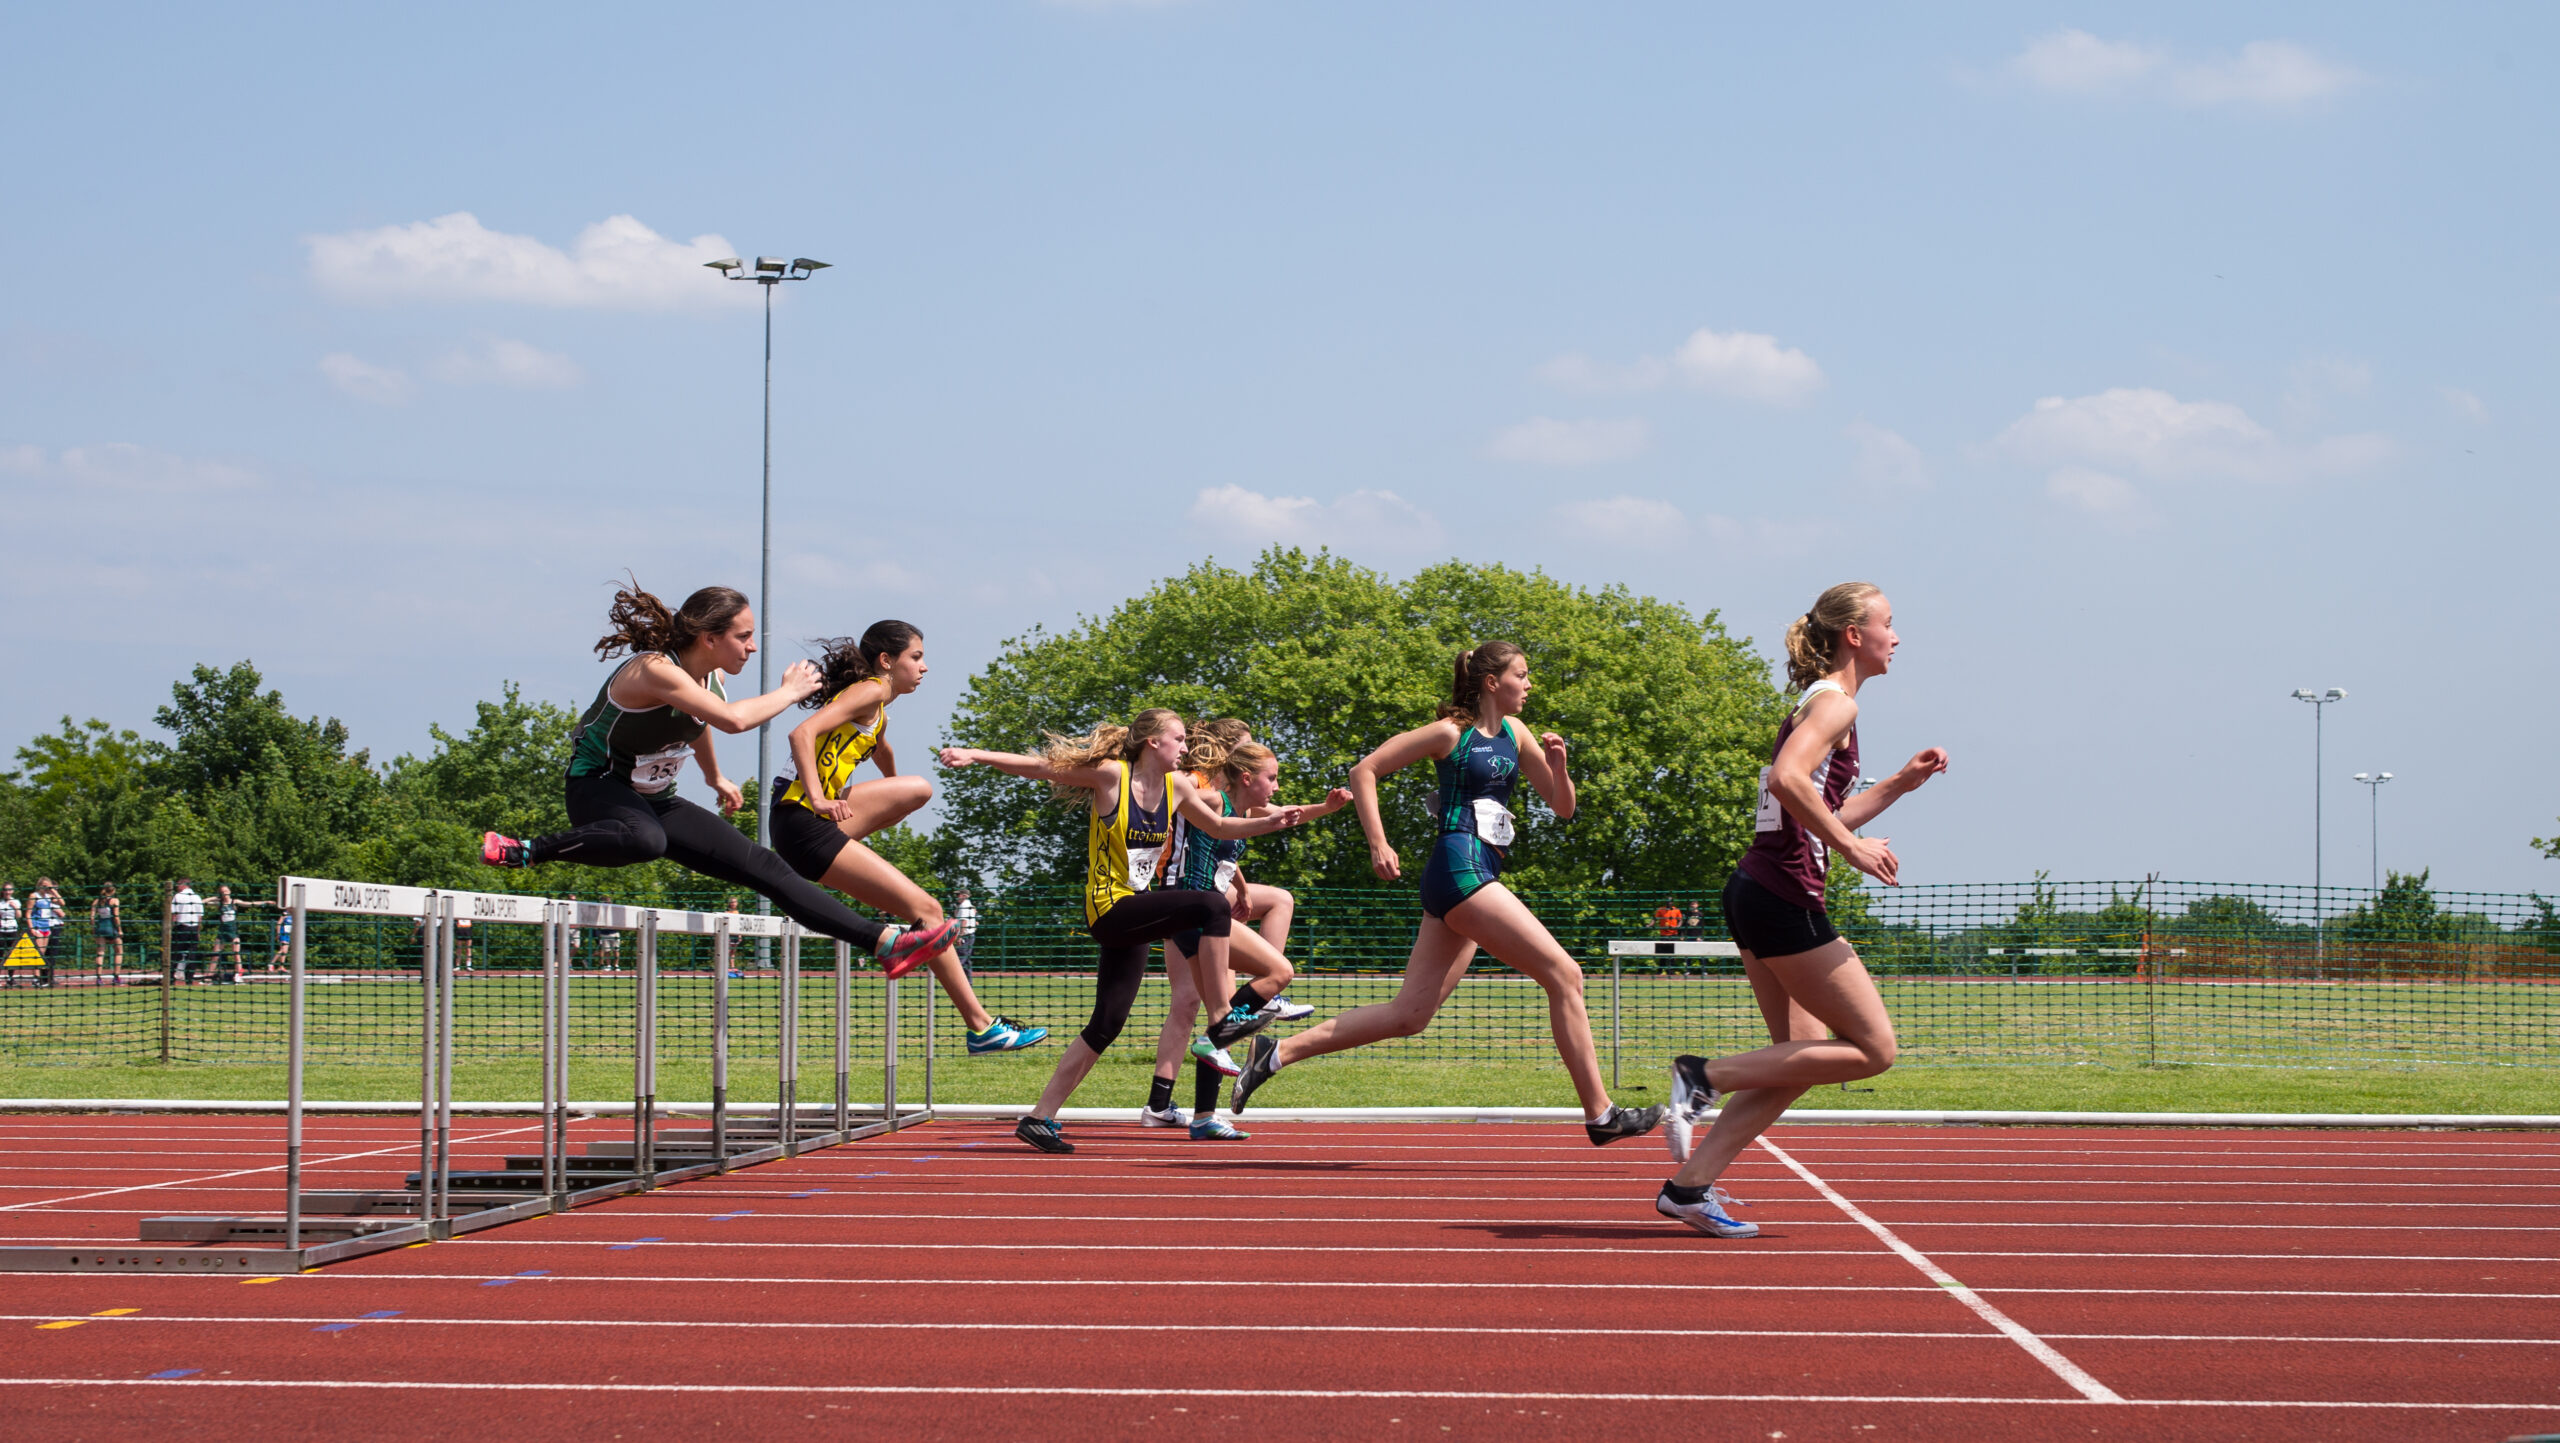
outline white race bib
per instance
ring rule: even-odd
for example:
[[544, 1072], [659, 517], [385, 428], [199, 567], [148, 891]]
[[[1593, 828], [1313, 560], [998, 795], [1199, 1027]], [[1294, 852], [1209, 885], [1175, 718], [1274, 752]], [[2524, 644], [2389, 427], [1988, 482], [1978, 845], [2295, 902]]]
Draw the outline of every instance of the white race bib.
[[1774, 767], [1765, 766], [1760, 770], [1758, 796], [1755, 817], [1755, 833], [1782, 831], [1784, 820], [1783, 806], [1769, 783]]
[[1211, 891], [1223, 892], [1231, 892], [1238, 875], [1238, 865], [1234, 861], [1222, 860], [1216, 863]]
[[693, 751], [690, 743], [680, 743], [634, 758], [630, 783], [634, 791], [649, 793], [662, 791], [676, 783], [684, 760]]
[[1480, 839], [1494, 846], [1509, 846], [1515, 835], [1514, 817], [1500, 801], [1488, 797], [1475, 799], [1473, 803], [1476, 833]]
[[1129, 869], [1129, 884], [1133, 891], [1144, 892], [1153, 887], [1159, 859], [1164, 847], [1160, 845], [1155, 847], [1131, 847], [1127, 849]]

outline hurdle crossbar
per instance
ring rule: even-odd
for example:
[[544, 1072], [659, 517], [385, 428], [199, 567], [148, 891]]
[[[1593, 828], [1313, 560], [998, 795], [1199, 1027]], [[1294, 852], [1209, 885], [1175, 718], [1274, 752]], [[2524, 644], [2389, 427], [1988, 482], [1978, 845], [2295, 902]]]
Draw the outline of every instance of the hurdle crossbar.
[[[285, 1196], [282, 1217], [178, 1217], [143, 1220], [143, 1246], [0, 1247], [0, 1270], [282, 1274], [415, 1243], [446, 1238], [897, 1130], [934, 1117], [928, 1038], [926, 1094], [920, 1107], [902, 1108], [897, 1095], [897, 986], [886, 983], [882, 1094], [876, 1120], [858, 1120], [849, 1092], [852, 949], [835, 942], [832, 1116], [803, 1122], [796, 1104], [801, 1020], [799, 941], [810, 934], [787, 918], [288, 876], [277, 881], [278, 903], [294, 916], [288, 975]], [[419, 1165], [413, 1186], [357, 1192], [310, 1190], [303, 1171], [309, 919], [314, 913], [402, 918], [419, 925]], [[541, 1159], [530, 1169], [483, 1173], [460, 1195], [454, 1188], [453, 1088], [457, 922], [525, 926], [541, 928]], [[632, 1018], [635, 1059], [629, 1163], [590, 1183], [570, 1162], [571, 937], [582, 926], [637, 934]], [[679, 1138], [661, 1131], [657, 1097], [658, 939], [665, 932], [713, 938], [714, 960], [713, 1091], [708, 1132]], [[728, 1095], [729, 968], [739, 936], [780, 939], [777, 1101], [765, 1123], [734, 1116]], [[624, 1157], [623, 1144], [589, 1144], [589, 1156]], [[273, 1241], [282, 1246], [204, 1246]]]

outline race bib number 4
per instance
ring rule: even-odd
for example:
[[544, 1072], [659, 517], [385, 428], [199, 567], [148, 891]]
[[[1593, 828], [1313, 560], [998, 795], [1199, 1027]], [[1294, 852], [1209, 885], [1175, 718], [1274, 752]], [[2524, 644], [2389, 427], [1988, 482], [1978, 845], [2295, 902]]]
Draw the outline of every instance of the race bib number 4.
[[662, 791], [676, 783], [684, 760], [692, 751], [690, 744], [679, 744], [634, 758], [630, 784], [635, 791], [650, 793]]
[[1477, 835], [1482, 840], [1494, 846], [1507, 846], [1512, 843], [1515, 833], [1514, 817], [1502, 803], [1492, 798], [1477, 798], [1473, 804]]

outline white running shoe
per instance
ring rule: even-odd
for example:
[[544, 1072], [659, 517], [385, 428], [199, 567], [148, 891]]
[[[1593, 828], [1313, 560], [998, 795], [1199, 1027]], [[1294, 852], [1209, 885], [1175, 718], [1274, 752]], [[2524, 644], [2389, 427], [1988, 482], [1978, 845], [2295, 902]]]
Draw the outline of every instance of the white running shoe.
[[1674, 1162], [1685, 1162], [1691, 1156], [1695, 1125], [1721, 1102], [1721, 1095], [1709, 1083], [1704, 1059], [1686, 1054], [1675, 1057], [1672, 1068], [1671, 1101], [1667, 1111], [1665, 1126], [1666, 1145]]
[[1239, 1075], [1242, 1069], [1225, 1048], [1212, 1046], [1204, 1039], [1195, 1038], [1189, 1045], [1190, 1055], [1209, 1066], [1223, 1076], [1232, 1078]]
[[1312, 1005], [1296, 1003], [1285, 995], [1273, 999], [1278, 1010], [1276, 1022], [1294, 1022], [1313, 1015], [1315, 1010]]
[[1160, 1111], [1150, 1108], [1142, 1108], [1141, 1121], [1143, 1127], [1156, 1128], [1187, 1128], [1191, 1122], [1188, 1116], [1181, 1108], [1169, 1107]]
[[1737, 1204], [1721, 1187], [1710, 1187], [1705, 1197], [1694, 1203], [1682, 1203], [1670, 1198], [1667, 1183], [1656, 1199], [1657, 1212], [1666, 1217], [1677, 1219], [1702, 1232], [1721, 1238], [1749, 1238], [1759, 1236], [1757, 1224], [1741, 1222], [1731, 1218], [1727, 1210]]

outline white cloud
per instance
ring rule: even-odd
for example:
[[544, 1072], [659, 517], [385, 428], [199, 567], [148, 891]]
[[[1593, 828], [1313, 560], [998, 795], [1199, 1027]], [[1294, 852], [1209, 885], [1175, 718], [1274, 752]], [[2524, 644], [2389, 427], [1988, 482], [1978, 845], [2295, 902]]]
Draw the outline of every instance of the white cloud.
[[1201, 490], [1186, 515], [1195, 526], [1232, 542], [1257, 546], [1272, 544], [1337, 545], [1350, 542], [1406, 548], [1436, 544], [1442, 531], [1436, 519], [1392, 491], [1355, 490], [1328, 503], [1310, 497], [1270, 496], [1231, 484]]
[[1924, 458], [1918, 447], [1899, 434], [1861, 419], [1853, 421], [1844, 432], [1858, 447], [1853, 473], [1862, 484], [1877, 490], [1926, 490], [1931, 478]]
[[1552, 512], [1564, 533], [1588, 542], [1640, 549], [1657, 549], [1676, 546], [1690, 539], [1690, 521], [1678, 507], [1665, 501], [1622, 495], [1561, 503]]
[[2010, 71], [2031, 86], [2053, 94], [2081, 96], [2141, 96], [2196, 107], [2242, 104], [2273, 108], [2297, 107], [2336, 95], [2363, 83], [2365, 77], [2354, 68], [2324, 60], [2302, 45], [2279, 39], [2245, 43], [2236, 55], [2179, 60], [2167, 48], [2126, 40], [2107, 40], [2080, 29], [2065, 29], [2032, 40], [2008, 62]]
[[2130, 483], [2114, 475], [2084, 467], [2066, 466], [2053, 471], [2047, 479], [2046, 489], [2049, 496], [2095, 515], [2113, 520], [2128, 521], [2139, 517], [2142, 511], [2140, 494]]
[[341, 299], [374, 302], [422, 299], [488, 300], [559, 307], [640, 310], [682, 309], [749, 302], [750, 290], [703, 268], [704, 262], [738, 254], [722, 237], [711, 233], [683, 243], [659, 235], [630, 215], [618, 215], [586, 227], [566, 253], [533, 237], [492, 231], [466, 211], [425, 221], [307, 238], [312, 279], [322, 290]]
[[557, 389], [573, 387], [583, 383], [585, 372], [575, 361], [564, 355], [543, 351], [525, 342], [495, 338], [474, 349], [457, 349], [435, 360], [428, 368], [430, 376], [446, 384], [461, 385], [493, 384], [520, 389]]
[[1535, 465], [1579, 467], [1628, 460], [1642, 453], [1649, 442], [1649, 427], [1642, 418], [1563, 420], [1541, 416], [1498, 431], [1485, 450], [1492, 459]]
[[235, 492], [260, 487], [265, 479], [255, 470], [236, 463], [184, 456], [119, 442], [69, 448], [52, 455], [36, 445], [0, 446], [0, 470], [35, 480], [162, 497]]
[[2119, 388], [2079, 398], [2046, 397], [1994, 439], [1994, 449], [2035, 465], [2077, 465], [2108, 473], [2127, 472], [2154, 480], [2284, 482], [2348, 473], [2377, 464], [2390, 454], [2388, 439], [2371, 433], [2331, 437], [2303, 445], [2285, 442], [2234, 405], [2218, 402], [2185, 402], [2156, 389]]
[[323, 356], [317, 365], [323, 376], [341, 392], [357, 399], [379, 404], [403, 404], [409, 399], [415, 387], [405, 371], [397, 367], [375, 365], [346, 352], [335, 352]]
[[2157, 71], [2167, 61], [2167, 51], [2129, 41], [2105, 41], [2081, 29], [2066, 29], [2035, 39], [2009, 62], [2011, 70], [2039, 89], [2066, 94], [2118, 94]]
[[1820, 366], [1803, 350], [1783, 346], [1772, 335], [1740, 331], [1723, 334], [1703, 327], [1686, 338], [1668, 357], [1642, 357], [1623, 366], [1595, 360], [1579, 353], [1560, 355], [1538, 367], [1538, 375], [1550, 383], [1580, 391], [1650, 391], [1675, 382], [1709, 394], [1768, 404], [1799, 404], [1828, 384]]
[[2475, 394], [2457, 387], [2445, 386], [2439, 388], [2439, 392], [2449, 408], [2460, 418], [2476, 423], [2486, 423], [2489, 419], [2489, 411], [2483, 400]]

